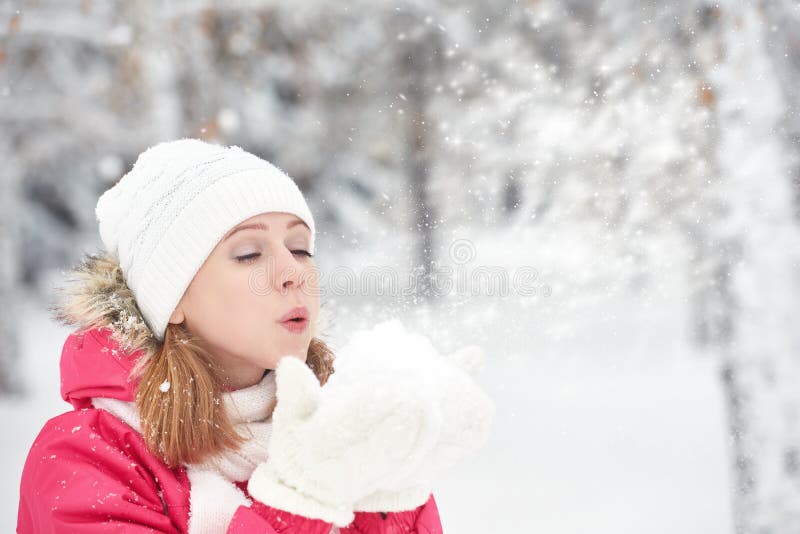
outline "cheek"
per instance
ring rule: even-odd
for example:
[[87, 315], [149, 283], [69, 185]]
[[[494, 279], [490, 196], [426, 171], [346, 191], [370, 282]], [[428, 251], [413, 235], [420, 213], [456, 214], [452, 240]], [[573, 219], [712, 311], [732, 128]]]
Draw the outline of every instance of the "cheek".
[[251, 332], [257, 323], [264, 320], [264, 312], [259, 309], [259, 302], [263, 300], [250, 289], [248, 282], [248, 272], [242, 268], [205, 273], [197, 278], [190, 289], [188, 314], [197, 333], [212, 343], [234, 349], [233, 345], [237, 345], [249, 338]]
[[314, 316], [318, 322], [320, 318], [320, 297], [317, 292], [309, 297], [309, 304], [311, 308], [313, 316]]
[[307, 301], [310, 308], [315, 317], [318, 317], [318, 313], [320, 308], [320, 293], [318, 279], [319, 274], [316, 266], [315, 266], [305, 273], [303, 282], [306, 289]]

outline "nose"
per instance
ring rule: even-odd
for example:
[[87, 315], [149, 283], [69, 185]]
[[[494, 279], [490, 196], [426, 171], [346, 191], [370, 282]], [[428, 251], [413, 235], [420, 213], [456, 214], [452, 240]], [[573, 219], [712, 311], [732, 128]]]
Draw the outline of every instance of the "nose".
[[275, 254], [276, 265], [275, 288], [278, 291], [285, 292], [292, 288], [298, 288], [302, 282], [302, 267], [291, 251], [284, 247], [280, 247], [280, 252]]

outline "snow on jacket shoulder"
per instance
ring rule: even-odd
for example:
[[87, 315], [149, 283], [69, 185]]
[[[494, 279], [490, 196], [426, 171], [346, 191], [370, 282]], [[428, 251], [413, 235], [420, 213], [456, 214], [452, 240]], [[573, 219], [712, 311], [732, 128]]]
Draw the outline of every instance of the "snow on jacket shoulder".
[[61, 361], [61, 394], [75, 409], [49, 420], [36, 438], [24, 466], [20, 488], [20, 502], [17, 527], [19, 533], [101, 532], [119, 530], [123, 524], [126, 532], [185, 532], [188, 519], [188, 481], [183, 470], [171, 470], [147, 449], [140, 434], [111, 414], [91, 407], [91, 397], [100, 396], [129, 401], [133, 399], [134, 387], [128, 379], [135, 360], [119, 352], [106, 331], [93, 330], [70, 334], [64, 345]]
[[[30, 449], [21, 478], [17, 532], [21, 534], [120, 532], [186, 533], [188, 529], [190, 484], [184, 469], [171, 469], [149, 451], [139, 433], [110, 413], [91, 407], [91, 397], [105, 397], [131, 401], [134, 397], [135, 385], [128, 379], [136, 359], [119, 351], [106, 328], [72, 333], [65, 342], [61, 362], [61, 395], [76, 408], [46, 422]], [[267, 523], [250, 510], [242, 510], [244, 516], [252, 515], [266, 534], [271, 531]], [[249, 532], [242, 529], [229, 532]]]

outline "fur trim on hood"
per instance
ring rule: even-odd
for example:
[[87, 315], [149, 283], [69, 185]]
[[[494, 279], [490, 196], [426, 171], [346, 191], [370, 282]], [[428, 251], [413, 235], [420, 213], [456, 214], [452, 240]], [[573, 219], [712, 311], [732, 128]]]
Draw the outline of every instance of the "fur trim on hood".
[[127, 285], [117, 256], [113, 253], [103, 252], [96, 254], [85, 254], [80, 264], [67, 273], [66, 284], [57, 288], [59, 300], [49, 308], [55, 321], [86, 331], [95, 328], [110, 328], [112, 339], [118, 343], [120, 348], [131, 355], [142, 350], [142, 361], [146, 361], [160, 350], [161, 344], [147, 325], [139, 309], [132, 291]]

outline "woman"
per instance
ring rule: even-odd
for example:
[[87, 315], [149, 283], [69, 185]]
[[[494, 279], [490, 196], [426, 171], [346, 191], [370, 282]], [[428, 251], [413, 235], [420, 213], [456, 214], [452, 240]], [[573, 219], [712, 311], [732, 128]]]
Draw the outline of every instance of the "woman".
[[[61, 394], [75, 409], [48, 421], [32, 446], [22, 474], [18, 533], [147, 532], [180, 533], [340, 533], [442, 532], [436, 504], [431, 494], [393, 496], [379, 512], [361, 510], [359, 476], [345, 482], [348, 490], [321, 492], [323, 468], [308, 460], [293, 471], [269, 461], [271, 451], [291, 459], [291, 448], [268, 450], [270, 435], [291, 436], [289, 421], [278, 427], [278, 393], [290, 380], [280, 378], [288, 359], [301, 360], [321, 385], [333, 374], [333, 352], [318, 338], [319, 298], [314, 257], [315, 222], [299, 189], [281, 170], [240, 149], [187, 139], [158, 144], [140, 155], [131, 171], [99, 198], [96, 212], [105, 253], [89, 256], [77, 269], [69, 297], [56, 311], [59, 319], [77, 327], [64, 344], [61, 362]], [[345, 473], [356, 459], [344, 449], [325, 458]]]

